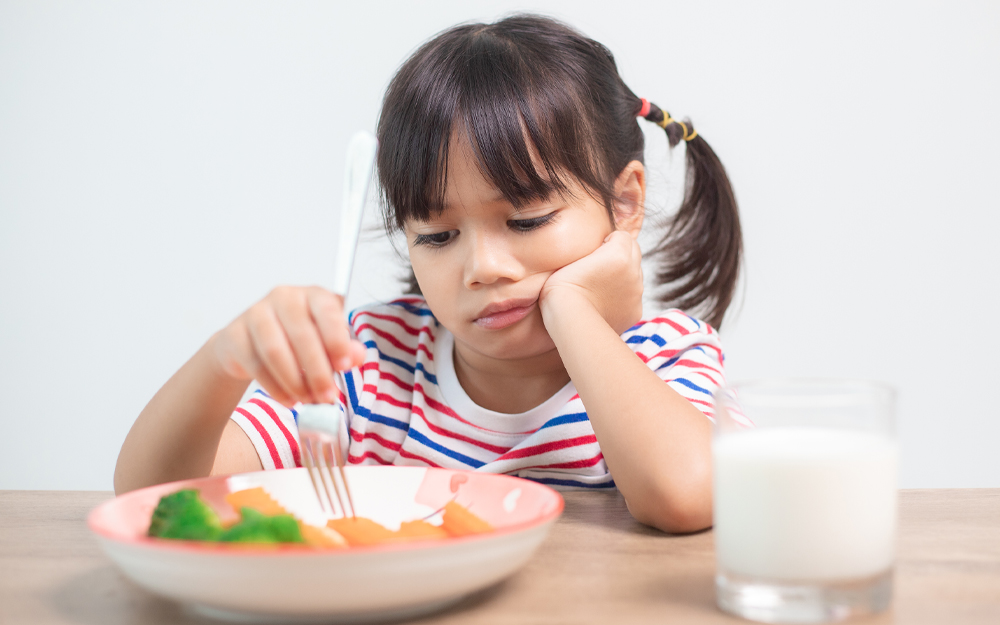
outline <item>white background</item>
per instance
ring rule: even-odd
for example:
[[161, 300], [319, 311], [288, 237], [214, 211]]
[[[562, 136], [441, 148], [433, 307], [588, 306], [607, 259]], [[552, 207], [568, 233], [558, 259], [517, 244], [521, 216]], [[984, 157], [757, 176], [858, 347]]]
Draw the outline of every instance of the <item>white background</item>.
[[[787, 375], [854, 376], [884, 380], [898, 387], [903, 487], [1000, 487], [1000, 406], [996, 373], [1000, 206], [996, 185], [1000, 154], [1000, 3], [961, 3], [639, 2], [274, 2], [0, 2], [0, 436], [0, 489], [110, 489], [117, 452], [135, 416], [157, 389], [210, 335], [279, 283], [328, 283], [346, 140], [355, 129], [373, 129], [384, 88], [397, 67], [424, 39], [462, 20], [492, 20], [514, 9], [532, 9], [560, 17], [610, 47], [629, 86], [675, 113], [690, 116], [728, 167], [741, 205], [746, 245], [745, 297], [723, 327], [730, 378]], [[374, 228], [361, 249], [350, 304], [394, 296], [403, 266]], [[650, 132], [651, 210], [670, 211], [670, 181], [662, 131]]]

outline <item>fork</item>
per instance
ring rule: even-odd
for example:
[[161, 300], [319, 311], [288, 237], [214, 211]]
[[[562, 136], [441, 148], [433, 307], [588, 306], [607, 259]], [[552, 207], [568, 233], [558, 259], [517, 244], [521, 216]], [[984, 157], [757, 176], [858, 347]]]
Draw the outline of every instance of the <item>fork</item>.
[[[302, 461], [308, 472], [321, 507], [324, 508], [324, 494], [332, 516], [337, 516], [334, 498], [335, 496], [344, 517], [348, 515], [333, 469], [337, 467], [352, 519], [356, 513], [346, 477], [340, 444], [341, 419], [344, 408], [327, 404], [310, 404], [299, 407], [297, 423], [300, 441]], [[353, 136], [348, 148], [345, 166], [345, 179], [332, 291], [340, 295], [346, 301], [368, 188], [373, 173], [377, 142], [374, 136], [362, 131]]]
[[[342, 408], [329, 404], [308, 404], [299, 406], [297, 420], [302, 462], [308, 473], [321, 508], [325, 509], [328, 503], [331, 517], [338, 517], [337, 508], [334, 504], [335, 497], [343, 518], [347, 516], [348, 507], [344, 505], [346, 501], [350, 509], [350, 517], [355, 518], [355, 508], [346, 477], [340, 444], [341, 418]], [[334, 466], [339, 474], [345, 497], [341, 497], [341, 490], [337, 483]]]

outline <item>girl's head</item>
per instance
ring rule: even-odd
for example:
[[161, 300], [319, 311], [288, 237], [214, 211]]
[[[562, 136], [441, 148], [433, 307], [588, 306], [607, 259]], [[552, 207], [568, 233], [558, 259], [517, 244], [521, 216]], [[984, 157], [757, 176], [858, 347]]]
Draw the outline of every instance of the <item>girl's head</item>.
[[[387, 90], [378, 127], [378, 165], [388, 228], [406, 233], [415, 277], [410, 284], [424, 294], [439, 320], [459, 337], [468, 316], [499, 300], [537, 297], [547, 275], [595, 250], [613, 229], [638, 230], [642, 222], [645, 185], [643, 162], [644, 137], [636, 117], [644, 103], [620, 79], [612, 54], [600, 44], [551, 19], [522, 14], [491, 24], [458, 25], [422, 46], [400, 69]], [[723, 169], [704, 139], [696, 137], [687, 142], [689, 172], [684, 203], [655, 253], [663, 257], [658, 283], [666, 287], [662, 299], [681, 308], [705, 310], [709, 321], [718, 326], [732, 296], [739, 268], [740, 234], [735, 202]], [[510, 334], [511, 346], [545, 333], [539, 319]], [[694, 133], [692, 126], [665, 125], [671, 145]], [[649, 120], [662, 121], [663, 112], [654, 105], [644, 112]], [[500, 344], [499, 351], [514, 355]]]

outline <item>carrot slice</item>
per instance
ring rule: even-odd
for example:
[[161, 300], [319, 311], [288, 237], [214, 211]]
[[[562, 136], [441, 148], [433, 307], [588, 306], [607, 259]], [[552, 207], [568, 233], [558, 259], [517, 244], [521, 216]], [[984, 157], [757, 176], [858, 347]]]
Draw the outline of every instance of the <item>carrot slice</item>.
[[251, 508], [265, 515], [290, 514], [261, 487], [253, 488], [230, 493], [225, 496], [226, 501], [237, 511], [244, 507]]
[[464, 507], [454, 502], [450, 502], [444, 506], [443, 520], [441, 527], [451, 536], [455, 537], [489, 532], [493, 530], [492, 526], [469, 511]]
[[400, 529], [395, 534], [398, 539], [419, 540], [449, 538], [449, 533], [439, 526], [435, 526], [423, 520], [415, 520], [402, 523]]
[[355, 518], [346, 518], [332, 519], [327, 522], [327, 527], [335, 531], [345, 538], [349, 545], [354, 546], [374, 545], [392, 539], [396, 533], [369, 519], [361, 517]]
[[319, 527], [307, 524], [300, 521], [299, 523], [300, 531], [304, 540], [309, 546], [321, 548], [348, 548], [348, 543], [344, 537], [334, 530], [328, 527]]

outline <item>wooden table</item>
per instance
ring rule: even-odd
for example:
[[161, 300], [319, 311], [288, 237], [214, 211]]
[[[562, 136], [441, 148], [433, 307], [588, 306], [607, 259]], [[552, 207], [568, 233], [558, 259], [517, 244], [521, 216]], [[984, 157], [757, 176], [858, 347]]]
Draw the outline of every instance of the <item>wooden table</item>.
[[[421, 619], [419, 623], [519, 623], [597, 623], [601, 625], [664, 622], [691, 624], [744, 623], [715, 609], [713, 579], [714, 555], [711, 531], [687, 536], [668, 536], [632, 521], [619, 494], [574, 492], [565, 494], [566, 510], [544, 545], [526, 567], [505, 582], [471, 597], [445, 612]], [[112, 494], [102, 492], [0, 491], [0, 623], [113, 625], [118, 624], [205, 623], [172, 602], [155, 597], [123, 578], [100, 550], [84, 524], [86, 512]], [[1000, 489], [914, 490], [901, 492], [899, 546], [893, 611], [857, 623], [943, 624], [1000, 623]]]

